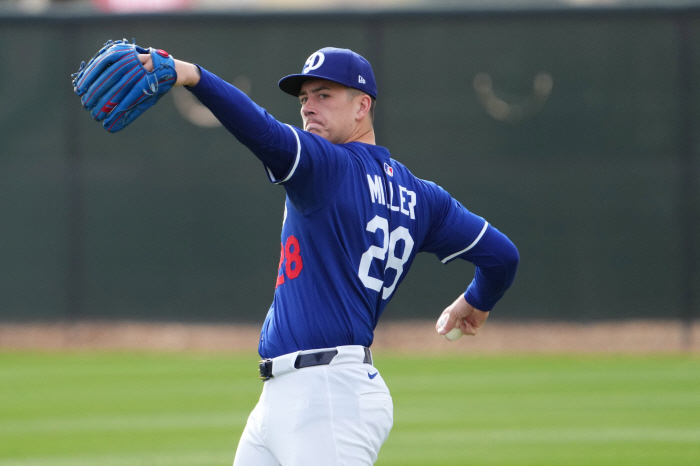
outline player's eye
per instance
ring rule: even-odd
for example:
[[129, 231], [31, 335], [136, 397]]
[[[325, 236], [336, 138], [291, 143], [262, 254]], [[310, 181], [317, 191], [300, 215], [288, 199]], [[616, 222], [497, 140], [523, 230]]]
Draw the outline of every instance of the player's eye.
[[306, 97], [300, 99], [300, 104], [302, 104], [302, 105], [306, 103], [307, 99]]

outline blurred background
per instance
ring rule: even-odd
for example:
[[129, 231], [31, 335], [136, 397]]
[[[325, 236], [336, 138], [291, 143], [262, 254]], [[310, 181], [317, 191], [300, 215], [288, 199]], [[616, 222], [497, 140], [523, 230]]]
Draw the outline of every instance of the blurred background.
[[139, 45], [165, 49], [177, 58], [197, 63], [240, 88], [279, 120], [299, 126], [299, 103], [276, 87], [280, 77], [299, 72], [308, 56], [323, 46], [350, 47], [371, 61], [378, 81], [377, 140], [419, 177], [433, 180], [512, 239], [522, 255], [517, 279], [478, 336], [448, 343], [434, 333], [434, 318], [470, 283], [474, 268], [463, 260], [446, 265], [421, 253], [381, 319], [372, 349], [376, 365], [391, 388], [395, 412], [393, 432], [382, 448], [377, 466], [696, 466], [700, 449], [700, 0], [56, 0], [0, 0], [0, 466], [230, 466], [246, 419], [260, 395], [256, 353], [259, 330], [273, 296], [279, 260], [285, 190], [268, 182], [261, 163], [231, 136], [186, 90], [175, 89], [124, 131], [109, 135], [81, 106], [69, 77], [109, 39], [134, 38]]
[[[700, 74], [700, 2], [663, 0], [469, 1], [369, 0], [3, 0], [0, 9], [0, 322], [111, 320], [261, 323], [272, 299], [278, 263], [284, 192], [266, 181], [262, 165], [181, 88], [175, 90], [124, 132], [109, 135], [81, 106], [70, 85], [70, 76], [109, 39], [134, 38], [139, 45], [163, 48], [178, 58], [197, 63], [241, 88], [279, 120], [299, 126], [298, 103], [278, 90], [278, 79], [299, 71], [309, 54], [324, 46], [352, 48], [372, 62], [379, 86], [377, 140], [418, 176], [437, 182], [470, 209], [507, 234], [520, 249], [521, 266], [514, 286], [492, 314], [492, 320], [584, 322], [637, 319], [689, 322], [700, 317], [700, 153], [698, 149]], [[432, 319], [468, 285], [474, 269], [465, 262], [444, 266], [432, 256], [421, 255], [385, 313], [385, 320]]]

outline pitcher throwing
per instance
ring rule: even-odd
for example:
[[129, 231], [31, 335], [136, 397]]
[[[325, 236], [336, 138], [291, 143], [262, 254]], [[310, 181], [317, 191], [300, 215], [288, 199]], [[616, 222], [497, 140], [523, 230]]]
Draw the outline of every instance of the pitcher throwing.
[[274, 298], [263, 325], [259, 343], [260, 373], [264, 383], [261, 398], [249, 418], [236, 453], [233, 466], [372, 466], [393, 424], [393, 407], [389, 390], [373, 362], [370, 348], [379, 317], [407, 274], [418, 252], [434, 253], [443, 264], [459, 258], [476, 264], [476, 274], [466, 290], [439, 315], [438, 334], [445, 335], [456, 327], [469, 336], [478, 333], [490, 311], [513, 282], [520, 257], [511, 241], [483, 218], [471, 213], [437, 184], [414, 177], [406, 167], [392, 157], [387, 149], [376, 145], [373, 119], [378, 92], [372, 68], [364, 58], [350, 50], [327, 47], [314, 52], [306, 61], [301, 72], [280, 79], [279, 89], [299, 99], [302, 128], [280, 123], [238, 89], [197, 65], [176, 60], [165, 51], [141, 48], [125, 41], [110, 42], [74, 76], [73, 86], [85, 106], [111, 133], [124, 129], [174, 85], [186, 86], [243, 145], [262, 161], [268, 181], [282, 186], [287, 193]]

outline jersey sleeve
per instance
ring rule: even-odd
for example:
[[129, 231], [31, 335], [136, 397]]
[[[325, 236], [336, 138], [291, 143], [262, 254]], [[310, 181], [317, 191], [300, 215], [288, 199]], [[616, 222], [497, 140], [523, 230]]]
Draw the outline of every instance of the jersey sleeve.
[[350, 163], [350, 152], [341, 145], [334, 145], [322, 137], [293, 127], [298, 139], [298, 153], [295, 165], [280, 183], [282, 183], [293, 206], [302, 213], [308, 214], [324, 206], [337, 191]]
[[431, 205], [432, 209], [431, 226], [421, 250], [434, 253], [444, 264], [458, 258], [469, 261], [476, 266], [475, 276], [465, 293], [465, 298], [469, 304], [482, 311], [490, 311], [513, 283], [519, 262], [519, 255], [517, 249], [509, 239], [485, 220], [469, 211], [440, 187], [432, 185]]
[[281, 181], [291, 172], [299, 155], [298, 150], [299, 146], [297, 133], [289, 126], [279, 122], [264, 109], [256, 104], [244, 93], [232, 85], [199, 66], [201, 74], [200, 82], [195, 86], [187, 88], [211, 111], [227, 130], [231, 133], [257, 157], [262, 161], [270, 178], [276, 181], [278, 176]]
[[348, 150], [333, 144], [318, 136], [278, 121], [241, 91], [215, 75], [200, 67], [201, 78], [198, 84], [188, 89], [212, 112], [227, 130], [231, 133], [257, 157], [263, 162], [268, 179], [273, 183], [283, 185], [293, 206], [304, 214], [310, 213], [324, 205], [337, 189], [348, 165]]
[[464, 295], [467, 302], [476, 308], [483, 311], [490, 311], [503, 296], [513, 283], [519, 263], [519, 253], [514, 244], [502, 233], [494, 227], [489, 225], [488, 229], [478, 243], [461, 258], [476, 264], [475, 276]]
[[442, 188], [431, 182], [423, 181], [425, 187], [424, 196], [429, 206], [427, 210], [431, 213], [430, 218], [430, 226], [420, 251], [434, 253], [443, 263], [447, 263], [472, 249], [479, 241], [488, 227], [488, 223], [483, 218], [468, 211], [463, 205], [453, 198]]

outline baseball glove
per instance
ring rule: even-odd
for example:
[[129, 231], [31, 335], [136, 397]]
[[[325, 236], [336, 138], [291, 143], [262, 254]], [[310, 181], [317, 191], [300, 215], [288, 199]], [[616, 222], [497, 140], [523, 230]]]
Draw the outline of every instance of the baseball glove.
[[[158, 100], [172, 88], [177, 78], [174, 60], [167, 52], [151, 48], [146, 49], [124, 40], [108, 41], [100, 51], [86, 64], [82, 62], [79, 71], [72, 75], [74, 92], [80, 96], [83, 106], [91, 112], [92, 117], [97, 121], [102, 121], [105, 129], [110, 132], [117, 132], [126, 127], [149, 108], [156, 104]], [[138, 55], [150, 53], [154, 69], [149, 73], [140, 62]]]

